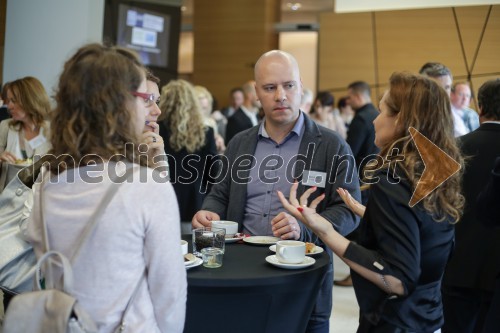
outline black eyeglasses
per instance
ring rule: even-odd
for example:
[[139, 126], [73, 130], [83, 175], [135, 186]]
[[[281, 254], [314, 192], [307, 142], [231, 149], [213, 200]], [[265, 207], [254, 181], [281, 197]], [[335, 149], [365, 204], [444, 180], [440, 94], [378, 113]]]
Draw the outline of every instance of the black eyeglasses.
[[132, 90], [131, 94], [137, 97], [143, 98], [145, 103], [148, 107], [152, 105], [152, 104], [156, 102], [155, 99], [155, 95], [153, 94], [144, 93], [133, 91]]

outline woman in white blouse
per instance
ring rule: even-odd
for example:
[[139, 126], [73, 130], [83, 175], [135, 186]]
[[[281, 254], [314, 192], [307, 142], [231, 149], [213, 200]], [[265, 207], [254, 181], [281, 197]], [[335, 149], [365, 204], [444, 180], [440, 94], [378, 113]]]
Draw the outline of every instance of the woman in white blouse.
[[43, 86], [39, 80], [33, 77], [26, 77], [13, 81], [8, 85], [7, 96], [8, 100], [7, 105], [12, 118], [5, 120], [0, 123], [0, 162], [7, 162], [13, 164], [32, 160], [35, 155], [41, 156], [48, 152], [50, 148], [50, 144], [47, 139], [48, 135], [48, 123], [46, 119], [50, 110], [50, 105], [49, 98]]
[[[119, 189], [97, 220], [92, 233], [85, 241], [72, 265], [74, 280], [73, 295], [96, 324], [100, 333], [114, 333], [130, 300], [130, 307], [124, 318], [127, 325], [126, 331], [151, 333], [183, 331], [187, 291], [186, 275], [180, 244], [180, 221], [176, 196], [171, 184], [157, 175], [145, 160], [148, 156], [139, 152], [145, 124], [152, 110], [149, 106], [155, 99], [154, 94], [148, 92], [145, 69], [134, 54], [124, 48], [90, 44], [79, 49], [64, 65], [55, 97], [57, 104], [53, 112], [51, 141], [55, 158], [48, 163], [48, 172], [43, 171], [42, 182], [35, 185], [32, 212], [27, 224], [27, 236], [38, 259], [47, 249], [44, 242], [42, 217], [46, 225], [50, 248], [71, 257], [85, 227], [114, 182], [121, 182]], [[126, 169], [129, 173], [129, 179], [117, 179]], [[137, 285], [137, 296], [131, 298]]]

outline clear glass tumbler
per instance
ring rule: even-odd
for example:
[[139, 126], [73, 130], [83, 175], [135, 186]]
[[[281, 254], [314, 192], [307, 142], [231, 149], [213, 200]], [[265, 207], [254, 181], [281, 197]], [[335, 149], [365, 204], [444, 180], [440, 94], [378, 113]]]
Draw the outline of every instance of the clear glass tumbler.
[[219, 248], [224, 254], [225, 248], [225, 229], [208, 227], [202, 227], [204, 228], [193, 229], [192, 234], [193, 254], [198, 255], [196, 256], [201, 257], [201, 250], [208, 247]]
[[212, 247], [208, 247], [201, 250], [203, 262], [203, 266], [209, 268], [217, 268], [222, 266], [223, 257], [223, 253], [221, 249], [219, 248]]

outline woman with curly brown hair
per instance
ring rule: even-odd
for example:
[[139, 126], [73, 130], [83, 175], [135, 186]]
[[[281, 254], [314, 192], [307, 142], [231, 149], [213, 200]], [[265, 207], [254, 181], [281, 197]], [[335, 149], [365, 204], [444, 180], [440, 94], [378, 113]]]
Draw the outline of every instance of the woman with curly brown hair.
[[174, 187], [177, 197], [182, 221], [190, 221], [194, 215], [200, 208], [208, 190], [207, 185], [210, 178], [208, 174], [217, 154], [213, 128], [205, 126], [198, 99], [193, 87], [189, 82], [180, 79], [171, 81], [162, 88], [160, 106], [161, 111], [160, 122], [160, 133], [166, 142], [165, 149], [168, 160], [171, 181]]
[[456, 173], [415, 205], [408, 204], [425, 168], [417, 148], [408, 130], [412, 126], [453, 159], [462, 165], [462, 159], [453, 134], [453, 122], [447, 93], [433, 81], [424, 77], [407, 73], [396, 73], [391, 76], [389, 90], [384, 94], [379, 106], [380, 113], [374, 122], [376, 134], [375, 143], [381, 150], [381, 157], [391, 156], [395, 148], [404, 159], [395, 165], [387, 160], [373, 172], [372, 178], [379, 181], [370, 186], [370, 195], [366, 208], [358, 203], [345, 191], [340, 188], [339, 193], [354, 212], [363, 217], [364, 238], [357, 244], [351, 242], [336, 232], [331, 225], [315, 212], [316, 207], [323, 197], [319, 197], [308, 204], [308, 197], [316, 188], [308, 189], [300, 199], [296, 198], [296, 183], [292, 187], [288, 201], [280, 192], [280, 198], [286, 209], [309, 227], [341, 258], [350, 266], [356, 295], [360, 306], [360, 324], [357, 332], [434, 332], [443, 325], [443, 315], [440, 288], [442, 276], [453, 247], [454, 231], [453, 223], [458, 221], [462, 213], [464, 199], [460, 192], [460, 174]]
[[[130, 309], [123, 318], [130, 332], [183, 332], [186, 296], [186, 275], [179, 242], [180, 236], [179, 216], [174, 192], [170, 184], [159, 177], [154, 169], [143, 166], [147, 161], [138, 153], [146, 120], [152, 110], [148, 107], [156, 96], [147, 92], [145, 69], [138, 61], [136, 55], [122, 48], [90, 44], [79, 49], [65, 64], [59, 82], [55, 99], [57, 103], [52, 119], [52, 143], [54, 156], [49, 162], [49, 172], [42, 171], [41, 182], [35, 185], [34, 205], [27, 228], [27, 235], [38, 259], [47, 250], [42, 237], [45, 223], [51, 250], [56, 250], [71, 258], [86, 225], [94, 218], [93, 214], [109, 194], [108, 190], [121, 181], [119, 189], [103, 211], [72, 264], [74, 279], [73, 295], [97, 325], [99, 332], [115, 332], [130, 300]], [[129, 175], [127, 181], [122, 175], [125, 171]]]
[[6, 87], [7, 105], [12, 118], [3, 121], [0, 125], [0, 162], [16, 163], [16, 161], [24, 160], [22, 161], [30, 160], [36, 155], [40, 156], [46, 153], [50, 148], [50, 144], [46, 139], [48, 136], [48, 124], [47, 119], [50, 109], [50, 105], [49, 98], [43, 86], [39, 80], [33, 77], [25, 77], [11, 82]]

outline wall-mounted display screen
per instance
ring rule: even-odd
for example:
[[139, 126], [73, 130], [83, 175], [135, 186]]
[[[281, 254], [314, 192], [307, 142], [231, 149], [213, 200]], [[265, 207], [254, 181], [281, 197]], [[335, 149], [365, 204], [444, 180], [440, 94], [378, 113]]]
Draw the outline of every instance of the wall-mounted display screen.
[[169, 67], [169, 40], [171, 25], [171, 17], [161, 13], [123, 4], [119, 4], [118, 16], [117, 45], [132, 49], [136, 51], [145, 65], [161, 67]]

